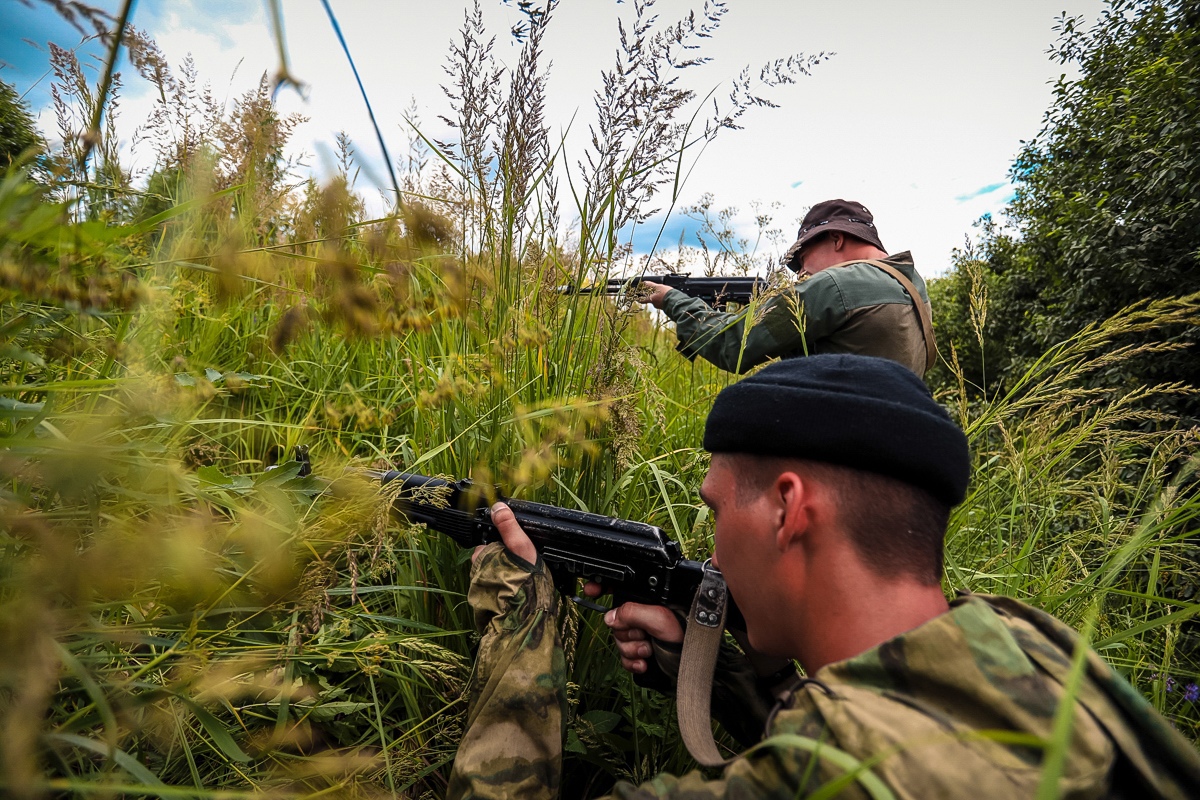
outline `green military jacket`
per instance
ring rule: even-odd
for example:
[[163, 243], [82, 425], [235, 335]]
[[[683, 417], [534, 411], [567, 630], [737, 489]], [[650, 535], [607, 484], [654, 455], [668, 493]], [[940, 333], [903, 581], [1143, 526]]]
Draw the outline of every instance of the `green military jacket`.
[[[717, 312], [701, 300], [672, 289], [666, 296], [661, 309], [676, 325], [679, 351], [691, 359], [700, 356], [726, 371], [742, 373], [768, 360], [821, 353], [846, 353], [877, 356], [895, 360], [923, 376], [926, 363], [926, 345], [920, 322], [909, 295], [897, 280], [868, 262], [855, 262], [821, 271], [795, 285], [791, 290], [768, 298], [759, 306], [732, 313]], [[920, 293], [922, 303], [930, 302], [924, 282], [915, 269], [911, 255], [907, 251], [882, 260], [904, 274]], [[747, 315], [754, 314], [747, 332]]]
[[[714, 780], [697, 771], [678, 777], [664, 773], [641, 785], [618, 782], [611, 798], [801, 798], [832, 782], [845, 782], [839, 797], [881, 797], [880, 786], [899, 798], [1024, 798], [1034, 796], [1042, 775], [1042, 742], [1050, 739], [1077, 639], [1073, 631], [1042, 612], [1004, 597], [969, 596], [955, 600], [949, 612], [855, 657], [823, 667], [769, 720], [765, 739], [739, 756]], [[467, 728], [453, 767], [447, 798], [554, 798], [560, 784], [566, 677], [556, 618], [558, 597], [543, 567], [525, 564], [494, 543], [475, 563], [469, 596], [482, 636], [471, 693]], [[1058, 788], [1060, 798], [1200, 798], [1200, 753], [1095, 653], [1088, 652], [1073, 712], [1073, 730]]]

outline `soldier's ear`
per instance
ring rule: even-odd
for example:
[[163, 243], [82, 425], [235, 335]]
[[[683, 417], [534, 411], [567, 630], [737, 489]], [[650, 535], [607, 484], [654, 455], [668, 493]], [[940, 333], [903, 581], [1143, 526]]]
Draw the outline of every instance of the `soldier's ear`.
[[846, 237], [843, 233], [835, 231], [829, 234], [835, 251], [841, 251], [845, 245]]
[[811, 493], [804, 479], [795, 472], [783, 472], [776, 480], [775, 487], [781, 502], [776, 536], [778, 549], [783, 552], [797, 542], [807, 531], [811, 522]]

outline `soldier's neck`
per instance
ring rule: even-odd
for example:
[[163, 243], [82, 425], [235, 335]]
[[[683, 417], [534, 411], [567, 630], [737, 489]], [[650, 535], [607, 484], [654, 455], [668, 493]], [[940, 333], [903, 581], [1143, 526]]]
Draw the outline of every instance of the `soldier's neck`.
[[836, 250], [831, 248], [811, 258], [806, 259], [803, 272], [814, 274], [830, 267], [851, 261], [876, 260], [887, 258], [888, 253], [867, 243], [853, 243], [849, 241], [841, 248]]
[[851, 569], [837, 577], [836, 584], [809, 596], [801, 613], [803, 622], [796, 644], [796, 654], [807, 674], [811, 676], [828, 664], [851, 658], [918, 627], [949, 610], [949, 605], [939, 585], [928, 586], [913, 580], [882, 580], [871, 574], [854, 575]]

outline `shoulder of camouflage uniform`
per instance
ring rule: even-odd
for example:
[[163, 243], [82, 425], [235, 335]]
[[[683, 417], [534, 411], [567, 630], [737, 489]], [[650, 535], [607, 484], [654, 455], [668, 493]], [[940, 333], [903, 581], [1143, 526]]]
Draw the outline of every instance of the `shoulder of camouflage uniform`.
[[[1033, 744], [1051, 735], [1061, 690], [1025, 653], [999, 613], [984, 603], [974, 599], [960, 602], [949, 613], [852, 658], [823, 668], [802, 696], [804, 725], [816, 724], [806, 709], [811, 705], [829, 727], [832, 741], [852, 756], [874, 763], [872, 770], [894, 788], [907, 790], [913, 796], [959, 796], [966, 787], [979, 786], [978, 799], [1033, 795], [1041, 776], [1042, 750]], [[1115, 748], [1097, 721], [1077, 718], [1078, 727], [1062, 780], [1084, 791], [1101, 790], [1106, 784]], [[1025, 746], [995, 740], [988, 732], [995, 729], [1026, 735], [1032, 742]], [[791, 721], [780, 714], [780, 723]]]
[[[1101, 723], [1117, 745], [1145, 780], [1165, 797], [1200, 797], [1200, 755], [1193, 744], [1175, 729], [1137, 690], [1094, 651], [1089, 651], [1087, 658], [1087, 680], [1081, 685], [1078, 698]], [[1001, 615], [1026, 654], [1060, 682], [1066, 681], [1071, 659], [1080, 640], [1076, 632], [1049, 614], [1008, 597], [978, 595], [965, 598], [986, 603]]]

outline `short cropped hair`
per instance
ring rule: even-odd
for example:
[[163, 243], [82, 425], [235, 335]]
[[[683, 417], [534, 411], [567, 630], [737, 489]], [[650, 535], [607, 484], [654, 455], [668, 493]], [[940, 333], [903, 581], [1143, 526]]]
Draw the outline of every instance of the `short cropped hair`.
[[767, 489], [781, 473], [790, 471], [823, 484], [837, 494], [839, 519], [849, 535], [853, 547], [865, 564], [879, 575], [905, 574], [927, 585], [939, 585], [943, 575], [944, 542], [951, 506], [919, 487], [888, 476], [823, 462], [748, 455], [723, 454], [737, 459], [736, 480], [736, 501], [743, 504]]

